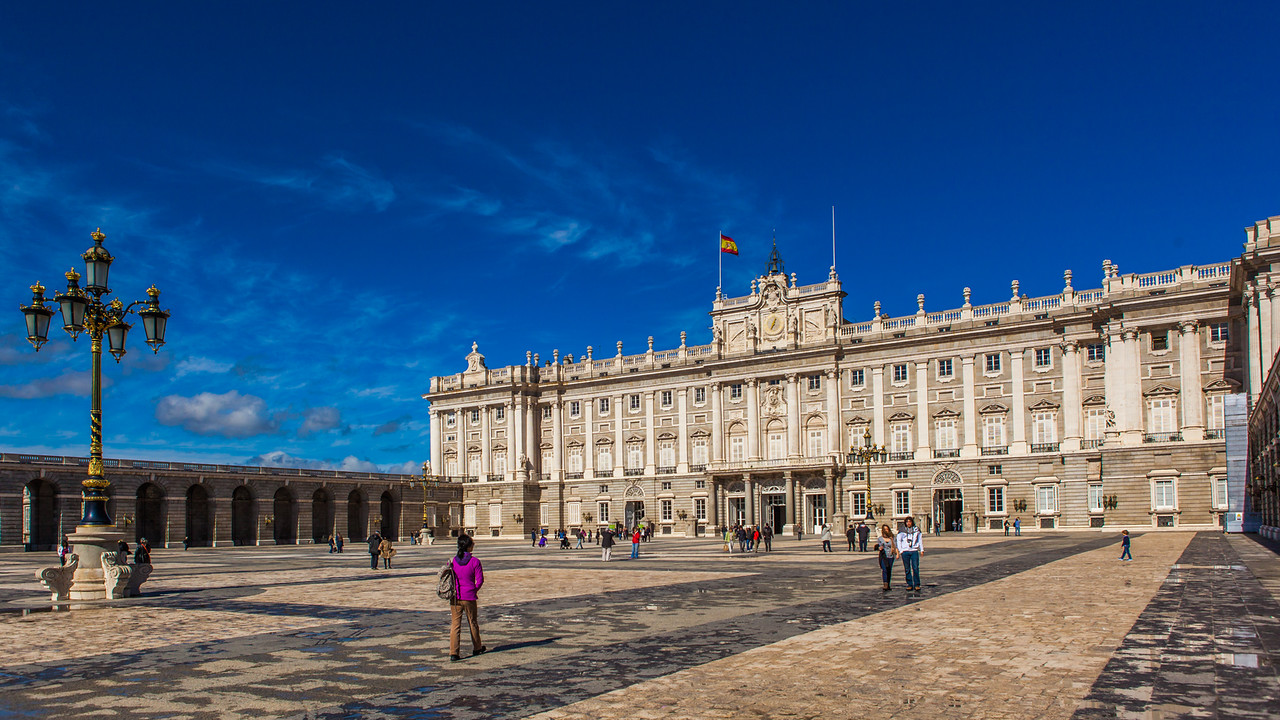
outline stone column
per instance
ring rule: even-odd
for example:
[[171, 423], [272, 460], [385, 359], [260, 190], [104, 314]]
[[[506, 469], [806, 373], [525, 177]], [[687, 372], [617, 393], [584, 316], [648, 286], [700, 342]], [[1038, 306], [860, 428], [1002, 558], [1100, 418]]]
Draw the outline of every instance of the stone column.
[[915, 460], [927, 460], [931, 458], [930, 426], [930, 420], [928, 412], [928, 362], [915, 362], [916, 390], [917, 438], [917, 445], [915, 451]]
[[1181, 433], [1185, 441], [1203, 441], [1205, 428], [1203, 391], [1200, 374], [1200, 340], [1197, 322], [1193, 321], [1179, 322], [1179, 355], [1181, 374], [1180, 401], [1182, 408], [1182, 421]]
[[872, 368], [872, 383], [873, 417], [872, 427], [873, 443], [881, 446], [885, 445], [885, 420], [884, 395], [884, 366]]
[[597, 399], [591, 398], [582, 401], [586, 407], [583, 416], [585, 425], [584, 446], [584, 478], [596, 478], [595, 465], [594, 415]]
[[828, 522], [832, 527], [833, 534], [837, 533], [842, 534], [847, 530], [847, 519], [844, 514], [837, 511], [834, 474], [833, 470], [827, 469], [824, 473]]
[[613, 473], [613, 477], [624, 477], [624, 468], [626, 467], [627, 457], [623, 425], [625, 424], [623, 402], [624, 396], [618, 395], [612, 398], [612, 407], [615, 424], [615, 458]]
[[1276, 352], [1272, 330], [1273, 323], [1272, 308], [1272, 299], [1273, 289], [1268, 278], [1261, 276], [1257, 279], [1257, 297], [1259, 341], [1263, 359], [1262, 370], [1264, 376], [1270, 368]]
[[656, 466], [655, 460], [656, 450], [655, 446], [656, 436], [654, 425], [654, 412], [653, 408], [654, 398], [654, 391], [646, 391], [644, 395], [644, 403], [646, 435], [645, 448], [645, 474], [651, 476], [655, 474]]
[[722, 415], [723, 389], [721, 383], [715, 381], [709, 385], [712, 398], [712, 432], [711, 463], [723, 462], [724, 456], [723, 450], [724, 434], [723, 419]]
[[746, 473], [742, 475], [745, 487], [745, 502], [746, 524], [750, 525], [754, 525], [758, 524], [755, 514], [755, 490], [751, 475]]
[[841, 417], [838, 373], [836, 369], [832, 368], [825, 371], [827, 415], [828, 427], [827, 453], [840, 453], [842, 442], [840, 433], [841, 427]]
[[803, 456], [800, 438], [800, 425], [801, 419], [798, 382], [798, 373], [788, 373], [786, 377], [787, 381], [787, 411], [788, 417], [787, 426], [787, 456], [793, 458]]
[[1026, 438], [1027, 419], [1026, 413], [1024, 373], [1024, 366], [1025, 350], [1009, 351], [1008, 357], [1011, 368], [1012, 400], [1012, 443], [1010, 447], [1010, 454], [1026, 454], [1029, 450]]
[[713, 528], [718, 527], [721, 523], [721, 516], [719, 504], [719, 497], [721, 494], [718, 489], [718, 485], [713, 477], [708, 482], [707, 486], [708, 492], [708, 523]]
[[1126, 422], [1122, 440], [1125, 445], [1141, 445], [1143, 441], [1144, 427], [1139, 352], [1138, 333], [1137, 329], [1126, 329], [1122, 334], [1122, 350], [1124, 357], [1125, 382], [1120, 389], [1123, 397], [1122, 405], [1125, 409]]
[[688, 396], [694, 390], [690, 388], [685, 388], [676, 392], [678, 433], [677, 444], [677, 473], [688, 473], [689, 439], [687, 417]]
[[479, 408], [481, 423], [481, 456], [480, 481], [486, 481], [492, 467], [491, 461], [492, 447], [490, 424], [489, 409], [486, 405]]
[[1245, 347], [1247, 355], [1246, 363], [1249, 369], [1249, 394], [1255, 405], [1263, 385], [1263, 379], [1271, 364], [1261, 351], [1260, 338], [1261, 329], [1259, 323], [1258, 305], [1259, 300], [1251, 283], [1246, 282], [1242, 298], [1242, 303], [1245, 311], [1247, 336]]
[[1062, 451], [1075, 451], [1080, 449], [1082, 437], [1081, 426], [1081, 413], [1080, 370], [1078, 344], [1074, 341], [1066, 341], [1061, 344], [1062, 354], [1064, 438]]
[[754, 461], [760, 459], [759, 444], [759, 407], [757, 387], [759, 382], [754, 378], [749, 378], [747, 382], [747, 411], [748, 427], [747, 448], [748, 458]]
[[535, 414], [536, 406], [530, 397], [522, 397], [518, 412], [523, 416], [521, 424], [524, 430], [522, 439], [521, 452], [528, 460], [529, 464], [533, 471], [539, 473], [543, 471], [541, 467], [540, 436], [537, 429]]
[[793, 472], [788, 470], [783, 473], [785, 488], [786, 522], [783, 532], [786, 534], [793, 534], [796, 521], [795, 486]]
[[961, 453], [962, 457], [969, 458], [979, 457], [980, 440], [977, 427], [976, 389], [975, 382], [974, 356], [966, 356], [961, 358], [962, 369], [964, 438]]
[[505, 412], [507, 429], [505, 471], [502, 476], [504, 480], [514, 479], [519, 468], [518, 461], [521, 451], [521, 441], [523, 424], [519, 422], [516, 413], [516, 403], [513, 399], [505, 403]]
[[[562, 417], [563, 407], [562, 401], [557, 398], [551, 402], [553, 430], [552, 466], [549, 470], [553, 475], [555, 480], [560, 481], [564, 480], [564, 446], [563, 423]], [[544, 468], [544, 472], [549, 471]]]
[[445, 470], [443, 464], [443, 438], [441, 430], [442, 424], [439, 411], [433, 408], [429, 412], [429, 427], [431, 442], [430, 461], [432, 474], [443, 475]]

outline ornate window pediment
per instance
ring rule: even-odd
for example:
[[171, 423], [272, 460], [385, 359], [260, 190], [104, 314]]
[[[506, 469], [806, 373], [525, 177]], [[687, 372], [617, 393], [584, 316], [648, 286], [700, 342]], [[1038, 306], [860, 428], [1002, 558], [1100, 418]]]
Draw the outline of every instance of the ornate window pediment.
[[1178, 390], [1167, 385], [1159, 384], [1145, 391], [1142, 396], [1146, 397], [1161, 396], [1174, 395], [1178, 394]]
[[553, 449], [553, 445], [548, 442], [544, 442], [539, 445], [540, 449], [546, 450]]
[[632, 485], [625, 490], [624, 495], [625, 498], [637, 498], [635, 497], [643, 498], [645, 495], [644, 490], [640, 487], [636, 485]]
[[628, 444], [633, 443], [642, 443], [645, 441], [645, 437], [643, 435], [635, 433], [631, 433], [626, 437], [626, 441]]
[[1008, 408], [1002, 404], [998, 403], [993, 403], [984, 407], [980, 410], [980, 414], [993, 414], [1006, 413], [1008, 412]]
[[870, 421], [860, 416], [856, 416], [846, 421], [846, 425], [854, 426], [863, 425], [868, 425]]
[[605, 437], [596, 440], [595, 444], [598, 446], [611, 446], [613, 443], [612, 439]]
[[662, 440], [672, 440], [676, 437], [674, 433], [668, 432], [663, 432], [657, 436], [657, 439]]
[[500, 444], [495, 444], [492, 448], [492, 452], [505, 452], [507, 448], [505, 444], [498, 443]]
[[579, 439], [575, 438], [567, 442], [567, 447], [583, 447], [584, 443]]
[[960, 416], [961, 414], [950, 408], [944, 408], [933, 414], [933, 418], [955, 418]]
[[895, 421], [910, 421], [914, 420], [914, 416], [908, 413], [904, 412], [898, 412], [888, 417], [887, 419], [892, 422]]
[[1098, 406], [1105, 405], [1106, 402], [1105, 395], [1093, 395], [1085, 399], [1082, 403], [1082, 405], [1089, 406]]
[[1055, 410], [1061, 407], [1060, 405], [1047, 399], [1043, 399], [1028, 408], [1030, 411], [1043, 410]]
[[467, 446], [467, 452], [480, 452], [481, 450], [479, 444], [472, 443]]
[[710, 437], [711, 433], [703, 428], [699, 428], [690, 433], [691, 437], [698, 438], [705, 438]]
[[1206, 392], [1236, 392], [1241, 384], [1234, 380], [1220, 378], [1204, 386], [1203, 390]]

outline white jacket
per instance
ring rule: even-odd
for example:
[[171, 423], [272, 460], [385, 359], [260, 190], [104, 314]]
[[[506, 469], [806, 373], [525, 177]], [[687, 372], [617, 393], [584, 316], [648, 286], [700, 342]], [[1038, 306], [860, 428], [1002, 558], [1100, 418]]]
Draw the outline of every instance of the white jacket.
[[917, 526], [908, 529], [904, 529], [897, 534], [896, 539], [897, 548], [900, 553], [912, 551], [919, 552], [923, 550], [922, 534]]

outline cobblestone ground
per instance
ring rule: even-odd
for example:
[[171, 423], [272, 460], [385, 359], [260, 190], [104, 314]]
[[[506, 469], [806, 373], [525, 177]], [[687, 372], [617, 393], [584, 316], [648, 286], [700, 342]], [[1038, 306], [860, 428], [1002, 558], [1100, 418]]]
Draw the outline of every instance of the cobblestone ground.
[[451, 664], [447, 649], [448, 606], [434, 596], [435, 572], [450, 548], [400, 545], [394, 569], [373, 571], [359, 545], [338, 556], [316, 546], [155, 551], [156, 571], [143, 599], [51, 612], [33, 575], [44, 559], [17, 553], [0, 554], [0, 717], [117, 718], [846, 718], [865, 717], [1048, 718], [1280, 717], [1280, 555], [1253, 538], [1151, 532], [1135, 537], [1133, 562], [1121, 562], [1115, 537], [1092, 534], [929, 537], [922, 562], [923, 592], [904, 593], [899, 567], [892, 591], [884, 593], [873, 554], [818, 552], [817, 543], [780, 540], [771, 554], [729, 555], [711, 541], [661, 540], [643, 545], [640, 560], [626, 560], [627, 544], [605, 565], [596, 549], [561, 551], [481, 538], [476, 542], [488, 577], [481, 601], [481, 626], [489, 653]]

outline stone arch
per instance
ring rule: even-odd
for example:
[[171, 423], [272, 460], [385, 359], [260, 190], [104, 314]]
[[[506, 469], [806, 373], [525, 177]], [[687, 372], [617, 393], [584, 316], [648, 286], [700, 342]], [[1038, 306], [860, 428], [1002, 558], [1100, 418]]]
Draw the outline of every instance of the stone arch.
[[205, 486], [197, 483], [192, 485], [187, 489], [186, 498], [186, 536], [191, 546], [198, 547], [210, 546], [212, 542], [212, 504], [209, 493]]
[[23, 543], [27, 551], [53, 550], [59, 541], [60, 510], [56, 485], [45, 478], [36, 478], [27, 483], [23, 490]]
[[136, 496], [136, 507], [135, 542], [146, 537], [152, 547], [165, 547], [167, 542], [167, 499], [162, 487], [152, 481], [139, 486]]
[[388, 489], [381, 494], [379, 504], [379, 513], [380, 517], [379, 532], [384, 538], [394, 541], [398, 540], [400, 502]]
[[315, 490], [312, 497], [311, 519], [312, 535], [312, 541], [317, 544], [326, 542], [328, 537], [333, 534], [335, 525], [334, 498], [327, 488], [322, 487]]
[[257, 544], [257, 514], [253, 493], [247, 485], [241, 485], [233, 490], [231, 504], [231, 530], [233, 546], [248, 546]]
[[273, 537], [276, 545], [297, 544], [297, 512], [296, 499], [291, 489], [287, 486], [282, 486], [275, 491], [273, 498]]
[[348, 496], [347, 507], [347, 523], [348, 527], [347, 538], [354, 542], [359, 542], [367, 539], [368, 507], [363, 490], [357, 487], [351, 490]]

